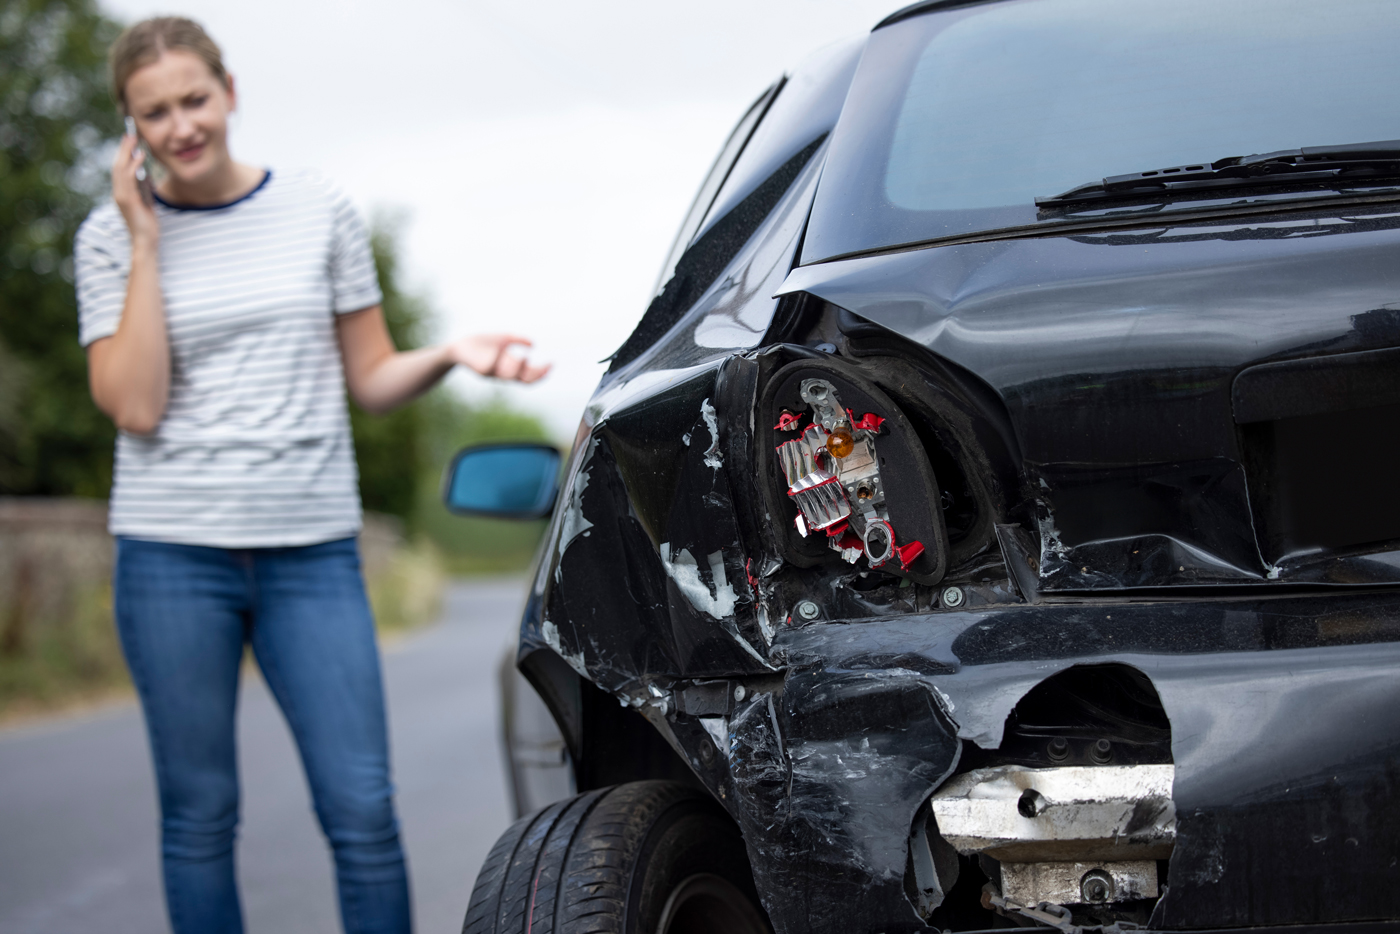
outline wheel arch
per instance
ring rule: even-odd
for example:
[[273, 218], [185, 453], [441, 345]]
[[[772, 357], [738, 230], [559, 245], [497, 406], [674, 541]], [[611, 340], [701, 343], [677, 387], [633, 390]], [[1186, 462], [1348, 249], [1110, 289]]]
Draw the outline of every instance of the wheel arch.
[[[636, 710], [621, 705], [617, 699], [577, 673], [551, 648], [538, 646], [520, 657], [515, 665], [547, 707], [566, 745], [578, 793], [628, 782], [655, 779], [677, 781], [700, 788], [705, 786], [660, 731]], [[506, 731], [510, 768], [514, 774], [518, 766]]]

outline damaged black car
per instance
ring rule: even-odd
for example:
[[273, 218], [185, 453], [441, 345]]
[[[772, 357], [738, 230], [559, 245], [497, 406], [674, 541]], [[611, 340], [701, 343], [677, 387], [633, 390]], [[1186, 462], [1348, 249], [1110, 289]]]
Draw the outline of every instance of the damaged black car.
[[560, 481], [556, 451], [512, 446], [463, 451], [448, 473], [447, 501], [459, 510], [552, 518], [535, 570], [504, 695], [518, 820], [492, 849], [471, 894], [464, 931], [630, 934], [969, 931], [1022, 927], [1078, 931], [1266, 929], [1400, 931], [1400, 56], [1400, 9], [1390, 0], [985, 0], [932, 0], [895, 12], [866, 36], [826, 49], [764, 92], [737, 124], [685, 220], [653, 300], [591, 399]]

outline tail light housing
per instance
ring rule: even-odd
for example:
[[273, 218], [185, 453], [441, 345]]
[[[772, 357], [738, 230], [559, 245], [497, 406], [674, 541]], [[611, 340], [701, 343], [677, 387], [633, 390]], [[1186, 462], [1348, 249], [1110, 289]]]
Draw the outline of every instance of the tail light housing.
[[835, 360], [818, 362], [800, 361], [775, 372], [762, 395], [759, 431], [768, 431], [770, 444], [759, 444], [761, 478], [770, 506], [768, 513], [783, 556], [799, 567], [838, 562], [864, 569], [876, 569], [923, 583], [936, 583], [943, 575], [947, 548], [936, 479], [911, 424], [893, 402], [873, 384]]

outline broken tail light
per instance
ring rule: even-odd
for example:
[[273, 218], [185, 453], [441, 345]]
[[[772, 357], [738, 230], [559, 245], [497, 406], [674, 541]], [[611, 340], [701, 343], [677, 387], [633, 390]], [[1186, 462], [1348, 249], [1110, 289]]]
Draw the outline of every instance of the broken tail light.
[[834, 362], [831, 367], [798, 362], [776, 374], [766, 394], [774, 442], [769, 470], [790, 503], [791, 527], [799, 541], [788, 558], [803, 567], [822, 562], [824, 554], [848, 563], [932, 583], [941, 577], [945, 550], [941, 508], [932, 471], [907, 420], [883, 393]]

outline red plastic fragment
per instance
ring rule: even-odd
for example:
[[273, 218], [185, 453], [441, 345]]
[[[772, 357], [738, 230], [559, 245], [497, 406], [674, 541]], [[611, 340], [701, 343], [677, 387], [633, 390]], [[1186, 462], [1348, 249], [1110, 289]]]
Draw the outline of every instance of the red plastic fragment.
[[797, 429], [800, 425], [802, 414], [796, 414], [789, 412], [784, 412], [780, 417], [776, 426], [774, 426], [775, 430], [786, 431], [792, 431]]
[[835, 538], [846, 532], [849, 528], [849, 522], [844, 519], [825, 527], [825, 531], [828, 537]]
[[854, 548], [862, 552], [864, 551], [864, 546], [860, 537], [848, 529], [840, 538], [837, 542], [838, 547], [843, 549], [850, 548]]
[[908, 570], [910, 566], [925, 550], [923, 545], [919, 541], [914, 541], [901, 546], [895, 548], [902, 570]]
[[866, 430], [878, 433], [883, 423], [886, 419], [873, 413], [867, 413], [857, 420], [853, 412], [848, 409], [848, 414], [850, 417], [853, 428], [859, 430]]
[[751, 589], [756, 592], [758, 589], [758, 580], [752, 573], [751, 567], [753, 558], [749, 558], [746, 562], [745, 569], [748, 583]]

